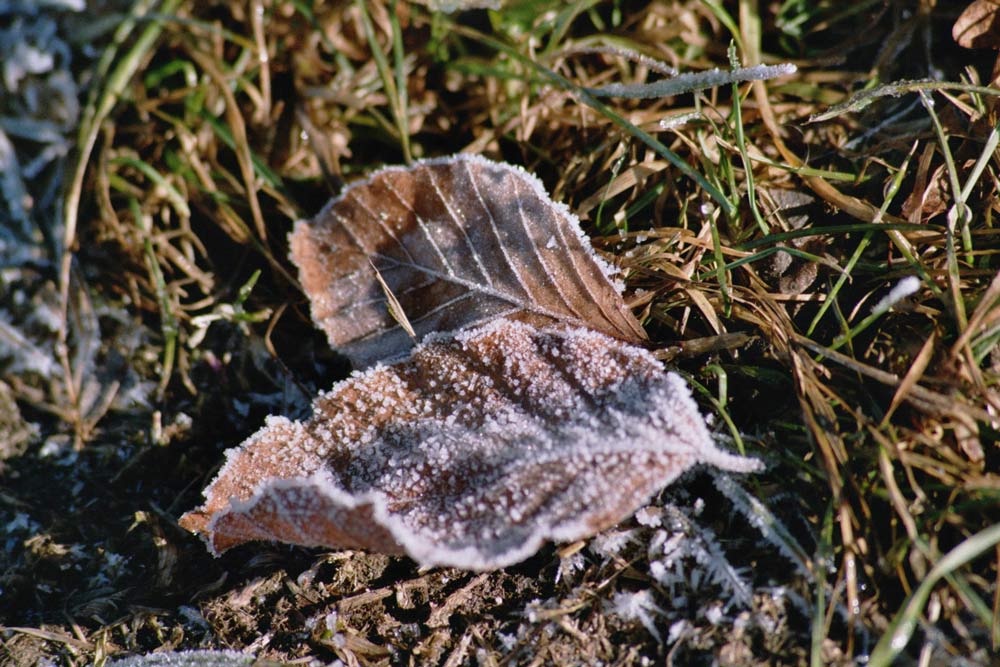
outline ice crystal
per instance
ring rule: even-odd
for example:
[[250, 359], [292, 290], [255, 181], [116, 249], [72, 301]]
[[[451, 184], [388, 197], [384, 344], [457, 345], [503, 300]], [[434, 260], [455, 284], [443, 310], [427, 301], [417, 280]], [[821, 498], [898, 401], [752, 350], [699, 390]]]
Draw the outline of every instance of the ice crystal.
[[752, 526], [758, 530], [768, 543], [776, 547], [785, 558], [796, 567], [799, 573], [808, 578], [813, 577], [807, 564], [811, 558], [794, 537], [789, 529], [759, 500], [751, 495], [732, 478], [724, 473], [713, 474], [715, 487], [732, 502], [733, 508], [744, 516]]
[[195, 650], [189, 651], [154, 653], [143, 656], [135, 656], [109, 662], [109, 667], [249, 667], [253, 665], [262, 665], [268, 663], [259, 663], [252, 655], [230, 650]]
[[655, 604], [651, 591], [646, 589], [636, 592], [624, 591], [616, 593], [611, 601], [611, 609], [618, 615], [628, 620], [638, 620], [658, 641], [662, 641], [661, 635], [655, 626], [654, 614], [663, 615], [663, 610]]
[[555, 578], [556, 582], [563, 581], [570, 582], [574, 580], [579, 572], [583, 571], [586, 565], [586, 561], [582, 553], [578, 551], [561, 558]]
[[635, 530], [609, 530], [595, 536], [591, 542], [590, 547], [591, 551], [607, 559], [617, 555], [630, 543], [634, 541], [635, 535]]
[[884, 313], [897, 304], [917, 292], [921, 286], [921, 280], [916, 276], [907, 276], [898, 281], [885, 296], [880, 299], [871, 309], [872, 315], [879, 315]]
[[706, 584], [713, 584], [720, 587], [729, 606], [749, 607], [751, 603], [752, 588], [744, 570], [734, 567], [727, 558], [714, 531], [691, 520], [685, 510], [677, 506], [668, 504], [664, 506], [664, 521], [665, 529], [657, 530], [648, 547], [650, 573], [657, 582], [671, 592], [671, 600], [676, 608], [684, 605], [672, 594], [677, 591], [696, 590]]

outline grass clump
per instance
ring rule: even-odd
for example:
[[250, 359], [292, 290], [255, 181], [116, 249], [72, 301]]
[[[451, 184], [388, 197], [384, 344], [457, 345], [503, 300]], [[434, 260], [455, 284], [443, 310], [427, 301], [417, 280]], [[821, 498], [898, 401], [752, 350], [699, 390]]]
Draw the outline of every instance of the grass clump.
[[[89, 33], [102, 54], [78, 75], [89, 82], [60, 223], [18, 220], [21, 251], [4, 264], [0, 367], [34, 439], [3, 454], [0, 663], [101, 664], [110, 657], [164, 650], [235, 647], [274, 661], [339, 659], [349, 664], [431, 664], [672, 660], [724, 664], [890, 664], [893, 659], [988, 661], [1000, 646], [997, 538], [1000, 286], [995, 215], [998, 178], [994, 51], [963, 49], [950, 38], [951, 10], [905, 2], [647, 2], [512, 2], [500, 11], [477, 9], [447, 15], [405, 2], [201, 4], [177, 0], [163, 4], [136, 3], [104, 19], [126, 27]], [[489, 575], [417, 570], [407, 561], [360, 553], [320, 553], [263, 545], [213, 560], [174, 521], [192, 505], [223, 450], [254, 431], [269, 411], [299, 417], [311, 396], [347, 371], [312, 326], [287, 261], [286, 235], [293, 220], [311, 215], [343, 185], [378, 166], [463, 150], [522, 165], [579, 215], [601, 251], [622, 268], [629, 298], [663, 357], [689, 376], [723, 432], [770, 465], [745, 488], [702, 474], [669, 491], [613, 535], [542, 552], [522, 565]], [[595, 96], [606, 85], [655, 83], [669, 72], [782, 62], [798, 66], [783, 78], [643, 99]]]

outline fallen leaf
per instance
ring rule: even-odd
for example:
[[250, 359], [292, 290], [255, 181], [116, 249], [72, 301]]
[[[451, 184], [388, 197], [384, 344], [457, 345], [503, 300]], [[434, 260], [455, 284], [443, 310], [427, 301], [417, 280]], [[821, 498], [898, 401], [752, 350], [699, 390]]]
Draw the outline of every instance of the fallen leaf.
[[[630, 343], [645, 341], [645, 332], [621, 299], [620, 290], [611, 280], [612, 269], [594, 253], [575, 216], [564, 206], [552, 202], [537, 178], [516, 167], [465, 154], [448, 158], [423, 161], [411, 168], [391, 167], [348, 189], [311, 221], [297, 223], [290, 240], [292, 261], [299, 267], [299, 279], [310, 301], [313, 320], [327, 335], [331, 345], [349, 356], [360, 369], [380, 360], [403, 357], [414, 343], [387, 306], [386, 292], [393, 294], [419, 341], [427, 334], [479, 325], [501, 316], [542, 326], [558, 323], [593, 329]], [[380, 285], [373, 265], [385, 282]]]
[[205, 493], [205, 505], [181, 517], [181, 525], [203, 536], [214, 554], [252, 540], [277, 540], [301, 545], [355, 548], [408, 555], [424, 565], [448, 565], [485, 571], [528, 558], [544, 540], [569, 541], [587, 537], [624, 519], [689, 467], [703, 462], [733, 471], [756, 470], [760, 462], [717, 450], [682, 378], [664, 371], [651, 354], [637, 345], [645, 336], [610, 277], [611, 269], [593, 252], [575, 217], [548, 197], [538, 180], [519, 169], [466, 154], [383, 171], [347, 190], [310, 223], [298, 223], [289, 241], [315, 320], [335, 347], [348, 352], [362, 370], [315, 399], [312, 418], [302, 423], [271, 416], [263, 429], [227, 454], [227, 462]]
[[664, 370], [649, 352], [587, 329], [541, 328], [499, 318], [484, 326], [455, 334], [431, 336], [406, 361], [357, 373], [315, 400], [312, 418], [302, 423], [271, 416], [263, 429], [227, 455], [227, 463], [206, 491], [206, 504], [181, 518], [182, 526], [202, 534], [215, 554], [250, 540], [278, 540], [302, 545], [370, 549], [387, 553], [405, 553], [423, 565], [445, 565], [480, 570], [503, 567], [532, 555], [544, 540], [569, 541], [586, 537], [622, 521], [688, 468], [701, 462], [742, 473], [760, 468], [759, 462], [717, 449], [682, 378]]
[[969, 4], [956, 21], [953, 27], [953, 37], [960, 46], [967, 48], [987, 48], [1000, 49], [1000, 0], [975, 0]]

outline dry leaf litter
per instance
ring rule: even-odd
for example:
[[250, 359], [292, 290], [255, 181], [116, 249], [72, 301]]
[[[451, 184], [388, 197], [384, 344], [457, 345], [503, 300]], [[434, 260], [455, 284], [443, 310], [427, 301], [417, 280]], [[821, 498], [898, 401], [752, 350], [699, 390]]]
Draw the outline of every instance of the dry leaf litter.
[[182, 517], [182, 525], [203, 535], [214, 553], [253, 539], [405, 553], [423, 565], [446, 565], [481, 570], [506, 566], [532, 555], [544, 540], [569, 541], [589, 536], [628, 517], [685, 470], [700, 462], [743, 473], [759, 469], [761, 463], [718, 450], [684, 382], [642, 348], [577, 325], [584, 321], [632, 338], [641, 332], [571, 214], [548, 199], [537, 180], [520, 170], [476, 157], [461, 155], [382, 171], [333, 202], [311, 223], [298, 224], [292, 238], [292, 255], [313, 305], [313, 316], [333, 342], [357, 353], [362, 363], [395, 356], [395, 343], [408, 347], [403, 327], [386, 310], [391, 297], [401, 303], [415, 329], [477, 325], [454, 333], [432, 329], [408, 359], [355, 374], [315, 400], [312, 418], [303, 423], [276, 416], [240, 447], [227, 453], [227, 464], [206, 491], [206, 505]]

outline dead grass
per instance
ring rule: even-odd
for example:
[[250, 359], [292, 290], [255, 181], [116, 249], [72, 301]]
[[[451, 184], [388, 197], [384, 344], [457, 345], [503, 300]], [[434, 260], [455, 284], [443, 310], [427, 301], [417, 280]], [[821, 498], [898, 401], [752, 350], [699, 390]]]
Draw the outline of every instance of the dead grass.
[[[1000, 546], [970, 539], [999, 522], [1000, 282], [998, 271], [996, 96], [967, 88], [896, 90], [862, 109], [809, 119], [879, 83], [930, 77], [991, 87], [993, 52], [961, 49], [950, 39], [951, 9], [910, 2], [787, 2], [517, 3], [502, 12], [443, 15], [403, 2], [315, 4], [256, 0], [208, 5], [179, 1], [109, 44], [107, 72], [94, 83], [93, 150], [82, 155], [78, 216], [69, 221], [61, 282], [28, 295], [63, 311], [58, 382], [6, 375], [29, 420], [40, 423], [40, 443], [4, 461], [0, 516], [11, 537], [0, 562], [0, 663], [86, 665], [129, 653], [200, 647], [248, 649], [273, 660], [342, 659], [348, 664], [643, 664], [648, 659], [700, 664], [848, 664], [867, 655], [890, 661], [892, 634], [916, 622], [916, 635], [901, 652], [910, 658], [985, 662], [1000, 649]], [[499, 573], [417, 572], [409, 561], [355, 553], [318, 553], [261, 544], [214, 561], [175, 524], [221, 461], [221, 452], [255, 430], [266, 413], [296, 414], [345, 370], [313, 328], [288, 263], [285, 237], [293, 219], [313, 214], [340, 185], [380, 165], [465, 150], [524, 165], [574, 210], [626, 276], [631, 300], [663, 354], [690, 376], [724, 432], [771, 464], [751, 489], [787, 526], [802, 567], [790, 568], [703, 478], [670, 501], [708, 500], [702, 520], [722, 538], [736, 567], [753, 568], [754, 604], [716, 624], [702, 614], [719, 590], [663, 591], [648, 574], [651, 527], [640, 526], [620, 554], [587, 553], [582, 569], [567, 578], [553, 549]], [[661, 77], [632, 51], [685, 71], [727, 66], [730, 41], [745, 63], [795, 61], [800, 73], [786, 79], [664, 99], [592, 101], [581, 88]], [[613, 612], [614, 594], [652, 587], [668, 613], [651, 615], [665, 646], [638, 621]], [[920, 278], [916, 290], [885, 309], [876, 305], [907, 275]], [[689, 166], [710, 190], [681, 173], [673, 158]]]

